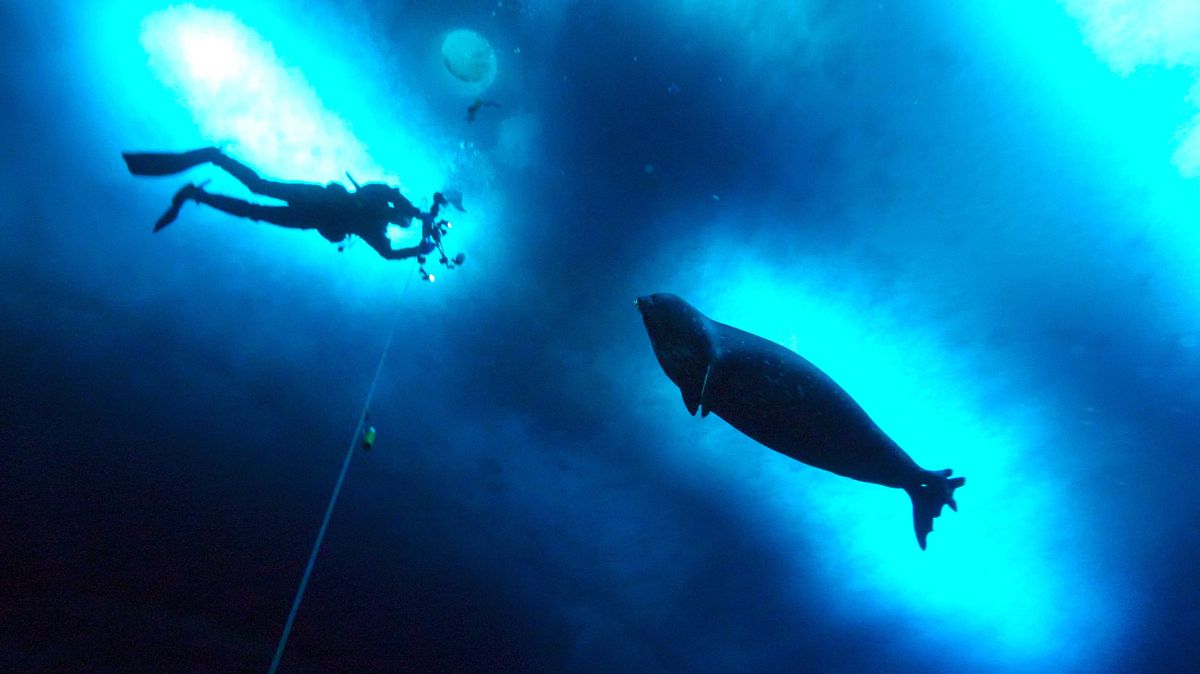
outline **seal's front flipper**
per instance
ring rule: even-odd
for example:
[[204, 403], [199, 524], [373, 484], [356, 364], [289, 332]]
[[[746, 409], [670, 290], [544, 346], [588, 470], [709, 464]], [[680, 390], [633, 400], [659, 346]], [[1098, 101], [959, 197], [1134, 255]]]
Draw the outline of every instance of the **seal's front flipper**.
[[690, 414], [695, 415], [699, 409], [702, 417], [706, 417], [712, 410], [713, 394], [713, 386], [717, 362], [716, 358], [711, 358], [705, 367], [702, 376], [698, 371], [688, 385], [680, 387], [685, 404]]
[[685, 406], [691, 415], [695, 416], [700, 406], [701, 400], [701, 389], [694, 386], [686, 386], [680, 388]]
[[944, 505], [948, 505], [957, 512], [957, 505], [953, 495], [955, 490], [965, 484], [965, 477], [951, 478], [952, 470], [947, 469], [939, 471], [922, 471], [916, 485], [905, 488], [913, 503], [914, 526], [918, 542], [922, 550], [926, 549], [927, 536], [933, 529], [933, 519], [939, 516]]
[[177, 174], [199, 165], [210, 162], [221, 154], [219, 148], [211, 147], [179, 153], [121, 153], [131, 174], [147, 176], [160, 176]]
[[705, 417], [713, 411], [713, 406], [715, 402], [716, 391], [718, 387], [718, 377], [721, 371], [720, 364], [720, 360], [718, 356], [713, 356], [710, 360], [706, 370], [702, 387], [700, 403], [701, 411], [701, 416]]

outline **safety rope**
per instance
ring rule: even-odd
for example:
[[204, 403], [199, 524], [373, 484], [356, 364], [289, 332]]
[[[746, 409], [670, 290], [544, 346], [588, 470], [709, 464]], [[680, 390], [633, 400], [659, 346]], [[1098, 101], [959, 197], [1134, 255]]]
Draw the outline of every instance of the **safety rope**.
[[353, 435], [351, 439], [336, 482], [300, 583], [272, 660], [268, 674], [275, 674], [279, 665], [304, 594], [309, 581], [335, 506], [346, 476], [352, 455], [361, 435], [369, 408], [376, 390], [386, 358], [392, 343], [403, 305], [402, 303], [413, 278], [410, 274], [400, 297], [400, 303], [388, 334], [388, 337], [378, 363]]

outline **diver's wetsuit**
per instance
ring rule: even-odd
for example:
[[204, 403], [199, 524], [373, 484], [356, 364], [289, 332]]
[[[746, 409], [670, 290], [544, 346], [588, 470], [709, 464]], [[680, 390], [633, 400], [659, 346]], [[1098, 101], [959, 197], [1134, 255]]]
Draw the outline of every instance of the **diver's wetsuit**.
[[[176, 207], [184, 200], [190, 199], [236, 216], [296, 229], [315, 229], [327, 240], [338, 243], [350, 235], [359, 236], [385, 259], [396, 260], [428, 254], [436, 247], [431, 229], [440, 205], [438, 198], [429, 213], [421, 212], [395, 188], [382, 183], [368, 183], [352, 193], [339, 183], [320, 185], [315, 183], [275, 181], [264, 179], [248, 166], [226, 155], [217, 147], [178, 153], [123, 153], [128, 169], [136, 175], [172, 175], [205, 163], [216, 165], [241, 182], [254, 193], [286, 202], [285, 206], [263, 205], [228, 196], [212, 194], [191, 186], [185, 187], [177, 198]], [[394, 223], [407, 228], [415, 217], [423, 223], [422, 240], [417, 246], [392, 249], [386, 234], [387, 224]]]

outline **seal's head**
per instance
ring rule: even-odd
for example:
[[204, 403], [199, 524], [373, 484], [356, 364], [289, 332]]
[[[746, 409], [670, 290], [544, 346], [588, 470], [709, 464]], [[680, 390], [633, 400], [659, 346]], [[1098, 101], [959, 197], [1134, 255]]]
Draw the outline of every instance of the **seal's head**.
[[665, 373], [681, 390], [693, 414], [692, 393], [697, 404], [708, 366], [714, 354], [712, 328], [709, 319], [680, 297], [666, 292], [637, 298], [635, 304], [641, 314], [656, 356]]

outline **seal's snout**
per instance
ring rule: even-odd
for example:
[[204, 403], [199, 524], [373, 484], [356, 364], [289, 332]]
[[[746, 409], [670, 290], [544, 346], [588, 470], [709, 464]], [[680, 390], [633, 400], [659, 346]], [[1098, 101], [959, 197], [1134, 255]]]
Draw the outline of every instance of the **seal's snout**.
[[644, 312], [648, 307], [652, 305], [653, 301], [650, 296], [641, 296], [636, 299], [634, 304], [639, 311]]

